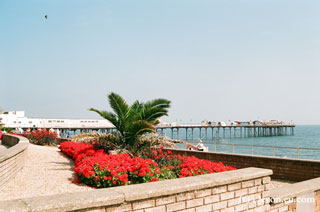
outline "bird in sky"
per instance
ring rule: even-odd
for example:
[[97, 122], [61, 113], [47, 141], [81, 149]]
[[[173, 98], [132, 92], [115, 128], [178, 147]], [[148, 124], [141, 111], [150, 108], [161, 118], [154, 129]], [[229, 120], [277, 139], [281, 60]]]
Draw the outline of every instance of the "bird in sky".
[[47, 17], [49, 16], [45, 15], [45, 19], [49, 18]]

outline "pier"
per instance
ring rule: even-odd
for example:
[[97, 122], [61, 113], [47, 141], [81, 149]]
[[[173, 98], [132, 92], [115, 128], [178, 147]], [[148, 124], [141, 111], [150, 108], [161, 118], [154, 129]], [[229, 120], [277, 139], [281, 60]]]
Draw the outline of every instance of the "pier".
[[[159, 135], [168, 137], [172, 139], [189, 140], [205, 139], [204, 140], [210, 139], [233, 138], [260, 137], [273, 136], [277, 136], [294, 135], [294, 131], [295, 125], [291, 124], [275, 124], [273, 125], [245, 125], [247, 126], [231, 125], [224, 126], [216, 125], [176, 125], [156, 126], [156, 131]], [[99, 126], [81, 127], [51, 127], [57, 129], [59, 129], [62, 136], [66, 135], [68, 130], [72, 130], [74, 134], [83, 133], [90, 133], [94, 131], [101, 133], [112, 133], [117, 131], [114, 127], [103, 127]], [[22, 128], [25, 130], [28, 128]], [[51, 128], [45, 127], [47, 129]]]
[[[157, 126], [156, 130], [158, 134], [169, 137], [173, 139], [183, 139], [187, 140], [202, 139], [209, 139], [232, 138], [257, 137], [274, 136], [294, 135], [295, 124], [271, 124], [269, 125], [228, 125], [224, 126], [218, 125], [187, 125], [161, 126]], [[198, 137], [195, 137], [195, 133], [196, 129], [198, 132]]]
[[[206, 139], [235, 138], [252, 137], [277, 136], [290, 135], [294, 135], [294, 131], [295, 125], [291, 123], [289, 124], [275, 120], [272, 120], [268, 122], [252, 121], [254, 122], [241, 122], [237, 121], [228, 125], [224, 122], [218, 122], [217, 124], [209, 122], [201, 124], [189, 125], [183, 124], [179, 125], [175, 124], [161, 124], [156, 126], [156, 132], [160, 135], [169, 137], [173, 139], [183, 140]], [[116, 132], [116, 130], [112, 124], [108, 120], [102, 119], [59, 119], [37, 118], [27, 118], [24, 111], [10, 111], [2, 114], [1, 115], [2, 120], [6, 127], [14, 128], [20, 128], [24, 130], [41, 128], [50, 129], [59, 129], [62, 136], [66, 135], [68, 131], [72, 130], [75, 134], [82, 133], [89, 133], [95, 131], [101, 133], [109, 133]]]

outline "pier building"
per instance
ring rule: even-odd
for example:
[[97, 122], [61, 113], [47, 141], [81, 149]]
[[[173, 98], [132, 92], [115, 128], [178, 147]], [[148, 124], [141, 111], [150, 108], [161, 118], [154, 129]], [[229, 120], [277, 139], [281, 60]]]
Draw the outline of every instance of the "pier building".
[[1, 122], [7, 127], [14, 128], [20, 128], [24, 129], [31, 128], [44, 128], [69, 129], [94, 129], [111, 128], [115, 127], [107, 120], [103, 119], [66, 119], [52, 118], [54, 119], [46, 118], [32, 118], [26, 117], [24, 111], [11, 111], [9, 112], [5, 112], [0, 115]]

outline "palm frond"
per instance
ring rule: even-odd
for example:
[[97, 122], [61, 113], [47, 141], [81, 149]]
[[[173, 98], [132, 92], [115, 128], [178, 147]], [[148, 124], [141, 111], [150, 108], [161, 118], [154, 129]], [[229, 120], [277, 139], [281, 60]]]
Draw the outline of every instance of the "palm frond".
[[127, 142], [133, 145], [137, 138], [139, 136], [145, 133], [151, 133], [155, 132], [155, 130], [154, 125], [146, 121], [142, 120], [139, 120], [132, 122], [126, 133], [126, 139], [129, 141]]
[[147, 109], [145, 110], [144, 110], [143, 114], [144, 116], [143, 120], [145, 120], [149, 122], [152, 122], [163, 116], [164, 116], [168, 115], [168, 111], [162, 111], [158, 109]]
[[168, 108], [170, 108], [170, 101], [165, 99], [155, 99], [144, 104], [144, 106], [140, 113], [140, 118], [143, 120], [150, 121], [148, 122], [153, 122], [159, 118], [163, 116], [169, 115], [168, 114]]
[[109, 103], [111, 107], [118, 116], [119, 118], [120, 119], [126, 116], [127, 111], [128, 113], [129, 108], [128, 104], [126, 102], [121, 96], [113, 92], [108, 95]]
[[89, 111], [92, 111], [97, 113], [102, 117], [108, 120], [109, 121], [117, 128], [119, 127], [119, 123], [117, 117], [114, 113], [106, 111], [100, 110], [102, 111], [92, 108], [90, 108]]
[[143, 107], [143, 106], [139, 101], [135, 101], [130, 107], [127, 113], [126, 120], [127, 124], [129, 124], [134, 121], [139, 119], [137, 119], [137, 114], [139, 114], [139, 113]]
[[152, 100], [146, 102], [145, 105], [152, 107], [151, 108], [155, 107], [159, 108], [168, 109], [170, 106], [171, 101], [166, 99], [158, 98], [160, 99], [156, 99]]

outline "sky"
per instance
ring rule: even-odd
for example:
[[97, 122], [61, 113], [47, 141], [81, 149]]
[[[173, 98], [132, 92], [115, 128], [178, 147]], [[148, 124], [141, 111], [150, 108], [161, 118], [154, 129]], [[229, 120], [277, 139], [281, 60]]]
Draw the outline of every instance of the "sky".
[[217, 121], [252, 120], [281, 120], [298, 124], [320, 124], [320, 1], [314, 0], [299, 1], [293, 0], [231, 0], [227, 1], [209, 0], [164, 0], [160, 1], [148, 0], [52, 0], [0, 0], [0, 108], [5, 111], [24, 110], [28, 117], [61, 118], [100, 118], [96, 113], [87, 110], [92, 107], [110, 111], [106, 95], [111, 92], [117, 92], [130, 103], [136, 100], [146, 101], [157, 98], [165, 98], [172, 101], [169, 116], [162, 121], [182, 123], [197, 123], [203, 120]]

